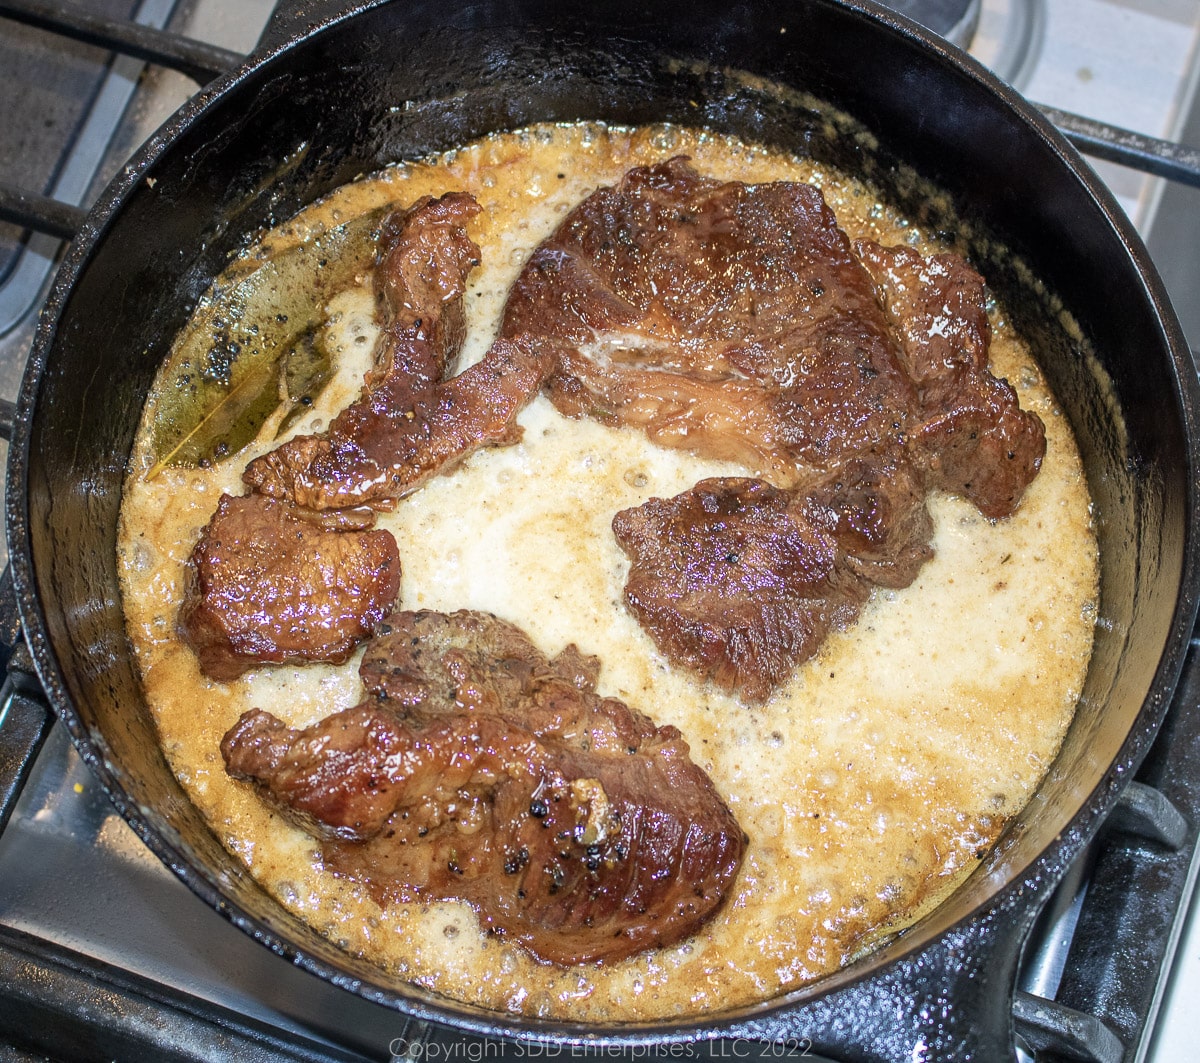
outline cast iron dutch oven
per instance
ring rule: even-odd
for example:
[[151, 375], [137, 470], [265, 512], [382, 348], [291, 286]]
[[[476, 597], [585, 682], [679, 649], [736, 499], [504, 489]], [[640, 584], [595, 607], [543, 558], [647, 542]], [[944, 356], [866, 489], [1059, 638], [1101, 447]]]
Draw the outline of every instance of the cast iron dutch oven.
[[[1197, 601], [1195, 444], [1198, 391], [1185, 342], [1139, 239], [1102, 186], [1059, 135], [1018, 96], [930, 35], [864, 0], [768, 2], [639, 0], [590, 5], [546, 0], [360, 0], [349, 12], [313, 18], [305, 33], [204, 89], [135, 158], [93, 210], [57, 278], [23, 385], [8, 478], [7, 522], [24, 630], [50, 701], [120, 811], [146, 843], [206, 902], [270, 948], [324, 979], [407, 1013], [475, 1033], [616, 1046], [727, 1036], [809, 1039], [815, 1051], [854, 1060], [1012, 1059], [1011, 993], [1022, 940], [1046, 894], [1113, 804], [1155, 735], [1181, 667]], [[837, 975], [777, 1000], [663, 1024], [598, 1026], [551, 1023], [485, 1012], [386, 979], [285, 912], [247, 877], [202, 821], [163, 761], [124, 633], [114, 553], [122, 477], [145, 394], [173, 336], [229, 255], [255, 233], [358, 174], [501, 129], [576, 118], [697, 123], [801, 151], [869, 177], [926, 227], [954, 229], [1035, 347], [1079, 439], [1093, 496], [1103, 566], [1096, 650], [1078, 711], [1060, 756], [1029, 806], [960, 890], [910, 931]]]

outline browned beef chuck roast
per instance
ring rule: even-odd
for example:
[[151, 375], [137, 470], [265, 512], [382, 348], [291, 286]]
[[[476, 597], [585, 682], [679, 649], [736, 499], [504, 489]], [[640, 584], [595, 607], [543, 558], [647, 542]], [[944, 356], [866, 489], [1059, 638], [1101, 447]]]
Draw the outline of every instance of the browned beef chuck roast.
[[964, 494], [989, 518], [1010, 515], [1039, 468], [1045, 446], [1042, 422], [1019, 408], [1014, 390], [988, 372], [989, 329], [982, 280], [961, 258], [849, 241], [817, 188], [789, 182], [752, 185], [703, 178], [681, 158], [629, 171], [617, 188], [601, 189], [585, 200], [535, 252], [514, 286], [504, 313], [502, 336], [551, 336], [564, 344], [548, 393], [562, 412], [640, 428], [658, 443], [744, 463], [771, 482], [709, 481], [671, 501], [655, 500], [618, 516], [613, 528], [633, 562], [625, 597], [666, 656], [756, 700], [763, 697], [819, 646], [827, 631], [855, 617], [872, 584], [905, 587], [928, 556], [931, 526], [922, 496], [933, 486]]
[[182, 633], [198, 655], [203, 672], [213, 678], [230, 681], [258, 664], [309, 661], [342, 662], [393, 608], [400, 589], [401, 567], [396, 542], [387, 530], [342, 530], [305, 517], [290, 504], [258, 496], [232, 497], [225, 495], [193, 552], [179, 622]]
[[1045, 452], [1044, 428], [1036, 415], [1020, 409], [1012, 386], [988, 373], [990, 326], [987, 320], [983, 279], [955, 254], [940, 254], [927, 259], [908, 247], [885, 248], [871, 241], [857, 241], [854, 248], [875, 281], [901, 349], [907, 370], [919, 390], [919, 409], [909, 427], [910, 452], [926, 472], [930, 485], [966, 496], [988, 518], [1011, 515], [1039, 468]]
[[622, 702], [595, 694], [596, 663], [572, 648], [551, 661], [520, 630], [486, 613], [396, 613], [365, 651], [361, 672], [368, 696], [363, 703], [297, 732], [263, 711], [246, 713], [221, 745], [229, 773], [253, 781], [278, 806], [324, 838], [324, 861], [333, 872], [364, 882], [381, 904], [393, 900], [461, 899], [475, 906], [483, 926], [520, 943], [542, 960], [564, 964], [614, 960], [691, 935], [715, 912], [733, 885], [746, 843], [741, 830], [675, 727], [657, 726]]
[[618, 541], [632, 561], [625, 589], [626, 604], [670, 660], [687, 665], [722, 688], [760, 701], [790, 675], [796, 664], [812, 655], [832, 629], [851, 623], [870, 594], [872, 583], [906, 586], [929, 554], [930, 521], [921, 491], [906, 465], [878, 477], [876, 464], [854, 460], [806, 494], [780, 490], [758, 479], [710, 478], [671, 500], [656, 499], [617, 514], [612, 525]]
[[276, 497], [291, 498], [314, 509], [366, 505], [385, 511], [435, 474], [448, 472], [463, 459], [482, 447], [512, 444], [521, 438], [516, 416], [537, 391], [554, 361], [545, 346], [522, 342], [496, 342], [482, 360], [455, 377], [436, 383], [416, 396], [404, 374], [391, 375], [366, 397], [346, 408], [332, 423], [327, 436], [299, 436], [250, 464], [244, 479], [256, 490]]
[[563, 412], [641, 427], [658, 442], [724, 458], [748, 443], [779, 469], [826, 466], [841, 456], [902, 438], [902, 414], [916, 403], [915, 389], [904, 370], [873, 284], [817, 188], [797, 183], [750, 185], [701, 178], [680, 158], [659, 165], [632, 169], [617, 188], [601, 189], [586, 199], [534, 253], [509, 294], [500, 335], [549, 335], [562, 341], [569, 351], [548, 386], [550, 397]]
[[474, 199], [465, 193], [449, 193], [436, 200], [427, 198], [386, 221], [376, 282], [387, 323], [374, 370], [368, 375], [361, 398], [339, 414], [324, 434], [297, 437], [249, 464], [243, 480], [258, 492], [316, 509], [366, 505], [386, 510], [434, 474], [446, 471], [480, 447], [508, 444], [521, 438], [515, 418], [541, 386], [554, 361], [548, 343], [527, 340], [497, 342], [478, 363], [454, 377], [445, 376], [461, 348], [465, 333], [462, 300], [468, 274], [479, 262], [479, 249], [466, 234], [465, 224], [480, 210]]
[[793, 502], [813, 524], [831, 536], [837, 547], [838, 565], [875, 586], [898, 588], [907, 587], [933, 553], [929, 542], [933, 529], [926, 503], [926, 493], [918, 471], [898, 452], [884, 452], [847, 459], [839, 468], [806, 485]]

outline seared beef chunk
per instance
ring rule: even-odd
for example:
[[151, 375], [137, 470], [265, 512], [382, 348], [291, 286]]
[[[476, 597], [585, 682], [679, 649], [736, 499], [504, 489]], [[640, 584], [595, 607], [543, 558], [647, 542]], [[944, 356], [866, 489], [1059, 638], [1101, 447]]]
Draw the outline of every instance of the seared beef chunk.
[[792, 505], [801, 507], [809, 520], [835, 539], [840, 564], [873, 585], [895, 588], [907, 587], [933, 552], [929, 542], [934, 527], [925, 503], [926, 492], [917, 471], [900, 453], [882, 453], [848, 459], [840, 468], [805, 486]]
[[854, 461], [807, 493], [786, 492], [757, 479], [719, 478], [705, 480], [671, 500], [656, 499], [617, 514], [612, 525], [618, 541], [632, 561], [625, 589], [627, 605], [669, 660], [689, 666], [720, 687], [760, 701], [789, 676], [796, 664], [812, 655], [831, 630], [855, 620], [874, 583], [906, 586], [929, 554], [930, 523], [923, 496], [906, 465], [899, 474], [876, 478], [874, 464]]
[[254, 495], [236, 498], [223, 496], [191, 557], [188, 584], [179, 622], [182, 633], [196, 652], [205, 675], [227, 681], [260, 664], [299, 661], [343, 662], [391, 610], [399, 593], [401, 569], [396, 542], [389, 531], [334, 530], [306, 517], [289, 504]]
[[632, 169], [617, 188], [601, 189], [584, 201], [534, 253], [509, 294], [500, 335], [551, 335], [568, 349], [547, 389], [562, 412], [642, 427], [655, 441], [722, 458], [757, 452], [764, 468], [825, 467], [842, 456], [901, 439], [903, 415], [916, 401], [873, 285], [818, 189], [799, 183], [748, 185], [698, 177], [683, 159]]
[[986, 311], [984, 281], [959, 255], [945, 253], [926, 258], [908, 246], [884, 247], [870, 240], [858, 240], [853, 245], [854, 252], [870, 274], [883, 297], [882, 302], [894, 335], [898, 339], [907, 373], [920, 390], [959, 369], [977, 373], [986, 371], [991, 333]]
[[279, 807], [322, 837], [326, 867], [366, 884], [378, 901], [456, 899], [472, 903], [485, 927], [519, 942], [541, 960], [564, 964], [617, 960], [649, 947], [672, 944], [695, 932], [717, 909], [733, 885], [746, 843], [740, 828], [674, 727], [658, 726], [623, 703], [595, 694], [596, 663], [573, 648], [551, 661], [518, 629], [488, 614], [407, 612], [394, 615], [366, 649], [361, 670], [367, 699], [303, 731], [290, 730], [267, 712], [247, 712], [226, 736], [221, 747], [230, 774], [253, 781]]
[[297, 437], [249, 464], [243, 480], [258, 492], [316, 509], [365, 505], [387, 510], [435, 473], [447, 471], [479, 447], [513, 443], [521, 436], [515, 417], [537, 391], [553, 363], [548, 344], [522, 340], [495, 344], [480, 362], [448, 380], [445, 373], [461, 347], [465, 334], [462, 301], [467, 276], [478, 263], [479, 249], [466, 235], [465, 224], [480, 210], [474, 199], [463, 193], [449, 193], [437, 200], [426, 198], [384, 223], [383, 252], [375, 275], [387, 324], [374, 370], [368, 375], [362, 396], [333, 420], [326, 434]]
[[314, 509], [367, 505], [380, 510], [388, 509], [435, 474], [447, 472], [478, 448], [516, 443], [522, 434], [515, 418], [539, 388], [553, 360], [542, 346], [521, 342], [497, 342], [480, 361], [452, 379], [435, 383], [417, 395], [404, 374], [394, 374], [335, 418], [326, 436], [299, 436], [251, 463], [243, 478], [256, 490], [275, 497], [289, 498]]
[[926, 473], [931, 485], [964, 495], [988, 518], [1011, 515], [1039, 468], [1046, 449], [1043, 426], [1037, 416], [1021, 409], [1011, 385], [987, 372], [990, 327], [986, 315], [983, 279], [956, 255], [944, 254], [926, 259], [907, 247], [884, 248], [870, 241], [858, 241], [854, 248], [875, 280], [899, 341], [909, 375], [917, 385], [921, 403], [910, 427], [910, 451]]
[[[375, 276], [378, 293], [394, 342], [383, 345], [377, 353], [381, 375], [402, 371], [413, 379], [416, 388], [441, 379], [447, 368], [447, 359], [457, 354], [465, 338], [466, 328], [462, 297], [466, 278], [479, 263], [479, 249], [467, 234], [465, 224], [481, 210], [473, 198], [465, 193], [449, 193], [436, 200], [426, 196], [407, 209], [392, 213], [383, 224], [380, 241], [381, 250]], [[427, 366], [413, 359], [410, 351], [419, 336], [432, 359]]]
[[[982, 279], [955, 254], [924, 258], [909, 248], [885, 248], [866, 240], [852, 246], [816, 187], [787, 182], [753, 185], [702, 178], [680, 158], [659, 165], [632, 169], [617, 188], [601, 189], [585, 200], [535, 252], [509, 294], [501, 335], [554, 337], [565, 345], [559, 368], [548, 383], [550, 396], [565, 413], [640, 427], [658, 442], [717, 456], [752, 460], [777, 481], [795, 480], [863, 453], [887, 453], [905, 443], [919, 466], [933, 470], [935, 485], [965, 492], [988, 516], [1010, 513], [1039, 465], [1045, 442], [1038, 418], [1019, 409], [1013, 390], [987, 373], [988, 326]], [[967, 447], [964, 435], [992, 435], [992, 448]], [[998, 477], [1006, 483], [998, 493], [979, 488]]]
[[687, 665], [725, 689], [740, 690], [747, 698], [760, 699], [791, 673], [796, 662], [811, 655], [835, 623], [854, 617], [866, 596], [861, 582], [853, 577], [837, 579], [835, 542], [792, 507], [793, 496], [758, 479], [707, 479], [671, 500], [656, 499], [615, 515], [612, 528], [632, 563], [625, 589], [627, 605], [670, 660]]
[[746, 481], [707, 481], [671, 501], [656, 500], [617, 516], [613, 529], [634, 563], [625, 592], [629, 605], [666, 655], [755, 700], [763, 697], [819, 646], [828, 630], [853, 618], [873, 584], [906, 587], [928, 555], [931, 526], [922, 496], [932, 486], [964, 494], [989, 518], [1010, 515], [1039, 468], [1045, 446], [1042, 422], [1019, 407], [1012, 387], [988, 373], [989, 328], [982, 280], [961, 258], [849, 241], [816, 188], [792, 183], [753, 185], [702, 178], [679, 158], [628, 172], [618, 188], [601, 189], [585, 200], [535, 252], [509, 295], [501, 335], [554, 337], [564, 345], [547, 391], [562, 412], [640, 428], [658, 443], [745, 463], [782, 490]]

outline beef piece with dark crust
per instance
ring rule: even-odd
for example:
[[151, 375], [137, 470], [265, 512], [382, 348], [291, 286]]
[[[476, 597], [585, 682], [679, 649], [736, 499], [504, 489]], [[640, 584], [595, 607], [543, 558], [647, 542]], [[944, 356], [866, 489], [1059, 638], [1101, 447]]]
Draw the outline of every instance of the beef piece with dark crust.
[[871, 241], [856, 241], [854, 249], [874, 279], [901, 348], [906, 367], [919, 392], [919, 408], [909, 427], [909, 450], [932, 486], [965, 496], [988, 518], [1010, 516], [1039, 469], [1045, 453], [1045, 432], [1038, 416], [1020, 408], [1013, 388], [987, 371], [991, 330], [987, 319], [983, 278], [956, 254], [939, 254], [927, 259], [907, 247], [883, 247]]
[[551, 337], [562, 344], [559, 367], [546, 385], [550, 397], [564, 413], [640, 428], [656, 442], [750, 465], [781, 487], [793, 486], [855, 454], [886, 453], [903, 444], [933, 486], [963, 493], [990, 517], [1010, 514], [1040, 466], [1045, 438], [1039, 418], [1019, 408], [1014, 390], [988, 372], [989, 328], [983, 280], [960, 256], [948, 253], [925, 258], [911, 248], [848, 240], [818, 188], [792, 181], [750, 185], [701, 177], [681, 158], [629, 171], [618, 186], [593, 193], [538, 247], [519, 276], [507, 301], [500, 335]]
[[793, 496], [761, 480], [740, 478], [705, 479], [673, 499], [651, 499], [639, 507], [618, 512], [612, 524], [618, 542], [632, 560], [624, 597], [633, 614], [671, 661], [684, 664], [723, 689], [738, 690], [750, 700], [760, 700], [790, 674], [796, 663], [810, 656], [835, 624], [855, 616], [867, 595], [861, 580], [851, 577], [838, 580], [836, 543], [793, 507]]
[[367, 376], [361, 397], [337, 416], [324, 434], [298, 436], [249, 464], [242, 479], [257, 492], [317, 510], [366, 505], [383, 511], [437, 473], [446, 472], [478, 448], [513, 443], [521, 437], [515, 418], [541, 386], [554, 361], [551, 343], [527, 340], [496, 343], [479, 362], [456, 376], [447, 376], [466, 336], [462, 301], [468, 275], [479, 262], [479, 250], [466, 233], [466, 224], [480, 210], [472, 196], [455, 192], [435, 200], [428, 197], [385, 220], [376, 283], [386, 324], [374, 368]]
[[[400, 569], [393, 538], [386, 531], [339, 540], [335, 531], [362, 533], [381, 510], [480, 447], [513, 442], [521, 435], [515, 416], [537, 390], [554, 359], [542, 343], [498, 342], [480, 362], [448, 380], [445, 373], [465, 338], [462, 298], [467, 276], [478, 262], [478, 249], [466, 233], [466, 224], [480, 209], [468, 194], [450, 193], [438, 199], [426, 198], [384, 220], [375, 280], [387, 325], [360, 399], [337, 415], [326, 434], [299, 436], [251, 462], [242, 476], [255, 492], [254, 500], [226, 501], [202, 537], [191, 560], [193, 582], [180, 620], [183, 633], [199, 654], [203, 670], [213, 678], [230, 679], [258, 663], [300, 660], [342, 661], [396, 602]], [[303, 549], [294, 549], [279, 528], [290, 519], [304, 519]]]
[[[367, 379], [368, 391], [376, 380], [400, 371], [412, 379], [414, 388], [436, 381], [446, 373], [448, 360], [458, 353], [467, 334], [462, 296], [466, 278], [480, 262], [478, 247], [467, 234], [466, 225], [481, 209], [467, 193], [453, 192], [438, 198], [424, 197], [406, 209], [389, 214], [381, 227], [379, 256], [375, 272], [377, 296], [393, 339], [378, 349], [375, 376]], [[428, 364], [406, 352], [420, 341], [430, 356]]]
[[260, 496], [224, 497], [195, 548], [189, 562], [187, 587], [178, 622], [183, 636], [196, 652], [204, 674], [226, 682], [259, 665], [304, 661], [343, 662], [393, 608], [400, 590], [401, 568], [396, 541], [388, 530], [333, 530], [319, 520], [307, 518], [289, 504]]
[[257, 491], [274, 497], [289, 498], [314, 509], [366, 506], [386, 511], [433, 476], [446, 473], [479, 448], [517, 443], [522, 435], [516, 417], [542, 384], [554, 361], [550, 346], [522, 341], [494, 343], [482, 360], [456, 376], [415, 393], [410, 379], [403, 373], [392, 374], [335, 418], [327, 434], [296, 437], [249, 464], [243, 479]]
[[551, 661], [520, 630], [488, 614], [407, 612], [394, 615], [365, 651], [361, 672], [368, 695], [362, 704], [295, 732], [264, 711], [247, 712], [226, 736], [221, 747], [230, 774], [253, 781], [273, 803], [322, 837], [326, 868], [366, 884], [379, 902], [457, 899], [472, 904], [484, 927], [520, 943], [541, 960], [563, 964], [616, 960], [650, 947], [670, 945], [692, 934], [715, 913], [732, 888], [747, 840], [675, 727], [661, 726], [594, 689], [596, 662], [571, 648]]
[[804, 492], [783, 491], [759, 479], [707, 478], [673, 499], [655, 499], [615, 515], [612, 526], [618, 542], [632, 561], [625, 588], [626, 604], [665, 655], [672, 661], [686, 665], [722, 689], [738, 692], [751, 701], [762, 700], [791, 674], [795, 666], [815, 653], [830, 631], [854, 621], [874, 584], [905, 587], [928, 556], [931, 526], [924, 499], [910, 467], [901, 462], [880, 476], [876, 464], [854, 461]]
[[617, 188], [604, 188], [587, 198], [533, 254], [508, 295], [501, 336], [549, 336], [561, 341], [566, 352], [546, 390], [563, 413], [640, 427], [657, 442], [721, 458], [750, 456], [753, 466], [785, 479], [799, 465], [824, 469], [842, 456], [900, 440], [903, 415], [917, 400], [872, 283], [818, 189], [802, 183], [747, 184], [702, 178], [680, 157], [660, 165], [631, 169]]
[[796, 505], [812, 523], [832, 536], [838, 550], [838, 564], [874, 585], [897, 589], [909, 586], [933, 552], [929, 542], [934, 529], [926, 503], [926, 492], [920, 474], [900, 450], [850, 458], [839, 468], [798, 490]]

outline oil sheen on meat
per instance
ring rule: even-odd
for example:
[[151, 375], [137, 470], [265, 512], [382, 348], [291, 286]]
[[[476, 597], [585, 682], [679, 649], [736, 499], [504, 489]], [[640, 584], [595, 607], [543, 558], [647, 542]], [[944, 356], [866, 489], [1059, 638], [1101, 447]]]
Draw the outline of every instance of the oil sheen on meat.
[[[959, 882], [1035, 789], [1057, 751], [1083, 683], [1095, 620], [1096, 557], [1087, 490], [1069, 428], [1033, 360], [995, 307], [992, 365], [1046, 425], [1047, 455], [1014, 516], [993, 522], [960, 496], [933, 494], [934, 556], [905, 590], [877, 589], [854, 626], [836, 634], [762, 705], [747, 706], [667, 664], [622, 602], [628, 562], [612, 535], [614, 512], [685, 491], [705, 476], [761, 475], [766, 471], [657, 447], [638, 431], [565, 418], [541, 395], [520, 415], [525, 437], [515, 446], [478, 452], [379, 517], [400, 546], [402, 609], [487, 610], [519, 626], [551, 657], [572, 642], [604, 662], [597, 689], [679, 729], [750, 839], [730, 900], [699, 934], [683, 943], [606, 965], [556, 967], [485, 934], [466, 904], [375, 904], [366, 889], [322, 869], [315, 840], [271, 811], [251, 788], [225, 774], [220, 739], [246, 709], [262, 707], [297, 729], [360, 701], [359, 651], [347, 663], [256, 668], [229, 683], [209, 682], [175, 631], [188, 557], [223, 492], [242, 495], [241, 469], [279, 442], [267, 432], [233, 459], [205, 469], [155, 468], [147, 444], [134, 457], [125, 495], [120, 553], [128, 628], [169, 761], [219, 837], [282, 903], [346, 949], [372, 958], [393, 977], [496, 1010], [595, 1022], [687, 1015], [767, 998], [833, 971], [934, 904]], [[272, 236], [278, 248], [380, 206], [461, 188], [484, 208], [468, 227], [484, 260], [468, 281], [466, 365], [481, 355], [493, 338], [506, 292], [532, 250], [585, 195], [633, 167], [687, 154], [699, 172], [725, 180], [808, 180], [820, 186], [850, 237], [938, 250], [861, 186], [816, 165], [708, 134], [663, 127], [626, 131], [576, 124], [490, 138], [425, 163], [399, 166], [339, 191]], [[357, 394], [377, 336], [373, 295], [365, 283], [333, 297], [325, 326], [338, 371], [319, 399], [288, 433], [318, 432]]]

